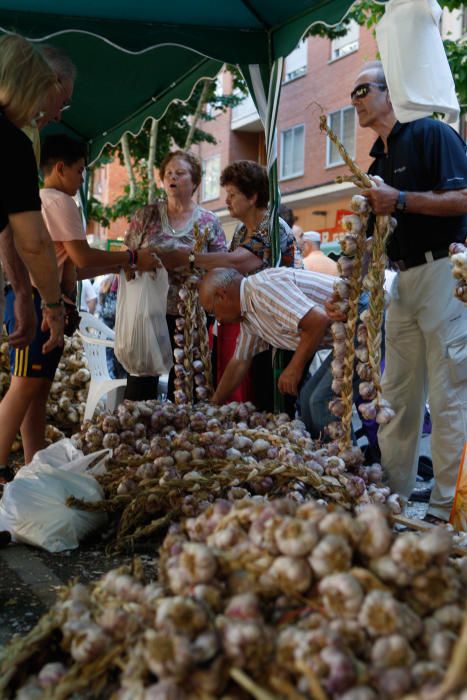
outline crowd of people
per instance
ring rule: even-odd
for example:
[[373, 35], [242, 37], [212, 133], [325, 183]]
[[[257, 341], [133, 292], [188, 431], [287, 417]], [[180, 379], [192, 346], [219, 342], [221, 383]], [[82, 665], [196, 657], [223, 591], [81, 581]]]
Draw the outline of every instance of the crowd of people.
[[[230, 215], [239, 222], [229, 245], [216, 214], [198, 205], [195, 194], [203, 176], [198, 158], [186, 151], [170, 152], [158, 169], [166, 197], [135, 212], [126, 236], [127, 251], [105, 252], [89, 247], [74, 197], [81, 184], [86, 163], [86, 147], [62, 133], [48, 137], [39, 146], [38, 129], [59, 118], [72, 96], [76, 70], [68, 58], [51, 47], [36, 48], [16, 34], [0, 38], [0, 135], [3, 163], [0, 191], [0, 255], [7, 280], [5, 322], [10, 342], [11, 385], [0, 405], [0, 482], [13, 478], [7, 457], [17, 431], [21, 431], [26, 463], [44, 444], [46, 399], [62, 352], [64, 332], [71, 333], [77, 321], [76, 306], [100, 315], [109, 326], [114, 327], [120, 270], [144, 273], [166, 267], [169, 278], [166, 320], [172, 344], [177, 333], [178, 294], [185, 278], [196, 270], [201, 278], [199, 292], [214, 350], [214, 403], [251, 400], [262, 410], [273, 410], [274, 364], [279, 349], [284, 366], [276, 383], [292, 416], [298, 411], [314, 437], [322, 437], [330, 417], [327, 402], [331, 390], [331, 355], [311, 377], [309, 366], [318, 349], [330, 347], [330, 324], [346, 317], [335, 305], [334, 286], [338, 266], [320, 250], [320, 234], [301, 230], [292, 212], [283, 206], [279, 220], [280, 263], [274, 265], [269, 224], [269, 186], [266, 168], [252, 161], [238, 160], [225, 167], [220, 177]], [[401, 125], [395, 117], [381, 63], [366, 63], [357, 76], [350, 97], [362, 128], [371, 128], [376, 135], [369, 174], [381, 177], [364, 193], [375, 215], [395, 215], [398, 224], [388, 244], [388, 258], [395, 271], [385, 323], [385, 366], [382, 391], [396, 413], [394, 420], [378, 429], [378, 440], [390, 487], [407, 499], [414, 487], [425, 404], [429, 397], [432, 420], [432, 450], [435, 481], [426, 518], [435, 523], [449, 518], [462, 450], [467, 438], [467, 309], [453, 297], [454, 284], [448, 257], [449, 244], [467, 237], [467, 170], [465, 144], [455, 131], [441, 121], [423, 118]], [[156, 397], [159, 377], [128, 375], [125, 396], [136, 400]], [[173, 398], [174, 373], [169, 374], [168, 399]], [[77, 280], [83, 280], [80, 302], [76, 302]], [[97, 290], [88, 279], [104, 275]], [[45, 182], [39, 192], [38, 162]]]

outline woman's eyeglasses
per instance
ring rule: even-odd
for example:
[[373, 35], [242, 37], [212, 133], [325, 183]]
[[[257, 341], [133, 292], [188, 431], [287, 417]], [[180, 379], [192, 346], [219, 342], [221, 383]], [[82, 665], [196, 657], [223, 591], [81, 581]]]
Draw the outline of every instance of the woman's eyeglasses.
[[379, 87], [381, 91], [387, 89], [387, 86], [383, 83], [369, 82], [359, 84], [351, 93], [350, 96], [351, 101], [354, 101], [356, 99], [360, 99], [366, 97], [370, 91], [372, 87]]

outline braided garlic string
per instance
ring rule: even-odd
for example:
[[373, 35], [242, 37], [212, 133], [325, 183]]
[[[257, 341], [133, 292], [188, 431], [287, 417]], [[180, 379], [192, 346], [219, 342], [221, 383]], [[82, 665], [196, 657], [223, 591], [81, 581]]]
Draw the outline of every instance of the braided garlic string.
[[454, 295], [467, 306], [467, 248], [461, 243], [455, 242], [450, 245], [449, 250], [450, 257], [453, 268], [453, 277], [458, 280], [454, 291]]
[[[335, 284], [335, 290], [342, 302], [348, 293], [349, 309], [346, 324], [332, 324], [338, 327], [334, 333], [333, 389], [339, 396], [330, 403], [330, 411], [341, 418], [341, 424], [331, 423], [327, 429], [332, 438], [337, 439], [340, 451], [348, 453], [352, 462], [356, 457], [351, 446], [351, 426], [353, 399], [352, 385], [355, 355], [358, 359], [357, 372], [361, 379], [360, 388], [364, 398], [372, 399], [369, 404], [362, 404], [361, 412], [364, 417], [376, 418], [380, 423], [387, 422], [395, 415], [381, 396], [381, 379], [380, 372], [382, 335], [381, 331], [384, 309], [384, 291], [385, 247], [388, 235], [392, 229], [390, 217], [377, 216], [371, 247], [371, 260], [368, 274], [364, 284], [369, 293], [370, 302], [368, 310], [362, 314], [363, 323], [358, 327], [357, 336], [360, 345], [355, 349], [354, 339], [357, 328], [358, 302], [362, 286], [361, 281], [362, 262], [366, 247], [366, 232], [369, 215], [368, 201], [359, 195], [353, 197], [351, 207], [355, 214], [344, 218], [343, 222], [349, 232], [341, 242], [344, 255], [339, 259], [339, 272], [346, 278], [345, 270], [349, 267], [348, 259], [351, 251], [355, 256], [347, 286], [342, 285], [342, 281]], [[353, 174], [338, 178], [340, 182], [351, 181], [361, 188], [373, 187], [374, 183], [355, 163], [327, 123], [325, 115], [320, 117], [320, 127], [336, 146], [342, 158]], [[336, 340], [336, 336], [341, 336], [342, 340]]]
[[[198, 400], [206, 400], [213, 392], [211, 377], [210, 347], [205, 314], [199, 302], [197, 275], [189, 275], [185, 281], [179, 292], [180, 300], [178, 309], [181, 317], [177, 319], [176, 325], [184, 334], [175, 334], [175, 341], [181, 348], [175, 350], [176, 362], [179, 363], [175, 367], [176, 377], [175, 382], [176, 390], [174, 395], [176, 404], [193, 403], [195, 393]], [[209, 233], [208, 227], [202, 235], [197, 223], [193, 226], [194, 234], [194, 240], [193, 249], [195, 253], [202, 252]]]
[[369, 371], [364, 381], [360, 382], [359, 391], [363, 399], [369, 399], [368, 403], [362, 403], [359, 407], [359, 411], [364, 418], [376, 419], [377, 423], [386, 423], [394, 417], [394, 413], [387, 402], [382, 398], [381, 379], [381, 358], [382, 326], [385, 306], [384, 279], [386, 263], [385, 249], [387, 240], [394, 227], [394, 221], [388, 216], [377, 216], [371, 242], [371, 259], [368, 273], [362, 285], [369, 292], [369, 308], [361, 316], [362, 324], [365, 329], [360, 338], [367, 349], [367, 363]]

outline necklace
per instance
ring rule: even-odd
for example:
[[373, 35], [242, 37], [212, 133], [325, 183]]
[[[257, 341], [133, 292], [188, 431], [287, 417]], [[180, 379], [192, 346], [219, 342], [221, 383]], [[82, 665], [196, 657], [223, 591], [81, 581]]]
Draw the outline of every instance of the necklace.
[[192, 231], [194, 220], [197, 213], [198, 207], [196, 204], [188, 220], [181, 228], [175, 229], [172, 225], [169, 220], [166, 201], [162, 200], [159, 204], [159, 208], [161, 217], [161, 221], [164, 232], [168, 233], [177, 238], [185, 236]]

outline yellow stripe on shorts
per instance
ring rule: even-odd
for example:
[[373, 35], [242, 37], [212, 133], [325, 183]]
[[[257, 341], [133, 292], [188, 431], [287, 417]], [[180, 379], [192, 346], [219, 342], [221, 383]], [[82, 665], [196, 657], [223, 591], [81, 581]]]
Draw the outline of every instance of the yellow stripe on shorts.
[[17, 376], [18, 376], [18, 366], [21, 352], [20, 350], [16, 350], [15, 353], [15, 358], [14, 375]]
[[23, 372], [22, 376], [26, 377], [27, 376], [29, 357], [29, 345], [25, 350], [25, 354], [24, 363]]

